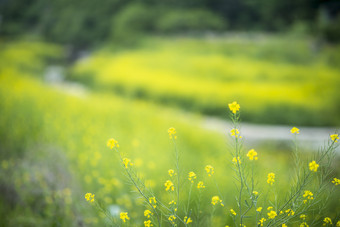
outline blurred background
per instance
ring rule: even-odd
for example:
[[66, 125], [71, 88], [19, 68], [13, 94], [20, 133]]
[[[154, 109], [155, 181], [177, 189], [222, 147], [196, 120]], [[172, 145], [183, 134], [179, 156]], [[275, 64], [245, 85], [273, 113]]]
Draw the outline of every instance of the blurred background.
[[[232, 174], [231, 151], [229, 133], [231, 126], [227, 104], [236, 101], [241, 105], [241, 134], [245, 137], [244, 151], [254, 148], [259, 154], [257, 172], [259, 191], [266, 190], [265, 181], [268, 171], [277, 173], [277, 192], [288, 194], [292, 165], [292, 136], [289, 131], [294, 126], [300, 128], [299, 145], [307, 161], [340, 125], [340, 2], [316, 0], [161, 0], [104, 0], [100, 1], [86, 0], [0, 0], [0, 226], [103, 226], [108, 220], [84, 201], [84, 193], [95, 193], [97, 200], [115, 216], [119, 211], [129, 211], [132, 226], [143, 226], [143, 202], [136, 197], [122, 172], [116, 154], [106, 147], [107, 140], [112, 137], [119, 141], [123, 153], [132, 160], [146, 182], [163, 201], [171, 199], [164, 189], [164, 182], [168, 179], [167, 170], [174, 167], [173, 148], [166, 133], [169, 127], [176, 127], [183, 174], [183, 187], [190, 187], [185, 175], [192, 170], [208, 185], [203, 200], [205, 212], [210, 212], [210, 200], [217, 192], [213, 182], [209, 182], [204, 173], [204, 166], [208, 164], [215, 166], [216, 178], [221, 184], [227, 211], [236, 206], [234, 198], [226, 196], [235, 193]], [[218, 209], [212, 226], [223, 226], [232, 220], [225, 210]], [[337, 215], [339, 195], [326, 206], [327, 216]], [[207, 226], [210, 217], [202, 216], [202, 223], [193, 223], [197, 226]], [[339, 166], [334, 164], [334, 176], [339, 176]]]

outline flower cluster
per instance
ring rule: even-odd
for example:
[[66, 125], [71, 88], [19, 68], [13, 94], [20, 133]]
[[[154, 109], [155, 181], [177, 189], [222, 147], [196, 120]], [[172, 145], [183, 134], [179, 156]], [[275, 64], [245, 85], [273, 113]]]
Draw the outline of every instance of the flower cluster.
[[127, 167], [128, 169], [129, 164], [131, 167], [133, 164], [130, 159], [126, 158], [123, 158], [123, 161], [122, 161], [126, 169]]
[[294, 127], [289, 131], [293, 134], [299, 134], [299, 129], [295, 127]]
[[272, 210], [268, 213], [267, 214], [269, 219], [274, 219], [277, 215], [278, 214], [274, 211]]
[[222, 205], [220, 206], [224, 206], [224, 205], [222, 201], [219, 197], [220, 196], [213, 196], [212, 199], [211, 204], [214, 205], [218, 204], [219, 203]]
[[156, 206], [157, 202], [155, 197], [150, 197], [149, 199], [149, 203], [154, 207], [152, 208], [156, 208], [157, 204]]
[[177, 139], [177, 138], [176, 134], [175, 136], [176, 132], [175, 128], [172, 127], [168, 129], [169, 138], [171, 139], [174, 138], [172, 139]]
[[188, 176], [188, 180], [191, 181], [192, 184], [194, 181], [195, 178], [196, 180], [196, 174], [193, 172], [189, 172]]
[[207, 172], [209, 177], [213, 175], [214, 173], [214, 169], [211, 165], [207, 165], [205, 168], [206, 172]]
[[230, 111], [232, 111], [233, 114], [236, 114], [237, 110], [238, 112], [240, 108], [240, 105], [235, 101], [233, 102], [232, 103], [228, 104]]
[[248, 151], [247, 156], [248, 158], [249, 156], [249, 160], [258, 160], [258, 156], [257, 158], [258, 153], [253, 149], [252, 149]]
[[324, 221], [323, 226], [329, 225], [327, 224], [332, 225], [332, 221], [331, 218], [327, 217], [325, 217], [323, 221], [323, 223]]
[[130, 218], [128, 216], [128, 212], [121, 212], [120, 215], [120, 219], [122, 219], [125, 224], [126, 220], [130, 220]]
[[303, 199], [304, 198], [306, 199], [302, 201], [305, 203], [307, 203], [308, 200], [313, 200], [314, 199], [313, 194], [311, 191], [307, 190], [305, 190], [303, 195]]
[[332, 183], [336, 185], [334, 186], [340, 185], [340, 179], [336, 178], [333, 178], [333, 179]]
[[258, 223], [259, 226], [265, 226], [263, 225], [266, 220], [265, 218], [261, 218]]
[[235, 165], [240, 164], [241, 164], [241, 161], [239, 155], [238, 157], [234, 157], [232, 160], [232, 161]]
[[288, 209], [284, 212], [287, 213], [287, 216], [292, 216], [296, 213], [291, 209]]
[[152, 225], [151, 220], [146, 220], [148, 221], [144, 221], [144, 225], [145, 227], [149, 227], [153, 226], [153, 223]]
[[189, 218], [186, 216], [185, 216], [183, 221], [184, 221], [185, 224], [188, 224], [192, 222], [192, 220], [189, 216]]
[[164, 183], [164, 186], [167, 188], [165, 190], [167, 191], [172, 190], [170, 191], [174, 191], [174, 185], [172, 181], [168, 180]]
[[334, 134], [330, 135], [331, 140], [335, 142], [338, 142], [339, 138], [339, 135], [337, 134]]
[[203, 182], [204, 181], [199, 181], [197, 185], [198, 190], [199, 189], [202, 188], [205, 188], [205, 186]]
[[230, 209], [230, 213], [235, 216], [238, 214], [232, 209]]
[[95, 195], [91, 193], [86, 193], [85, 195], [85, 199], [90, 202], [91, 202], [91, 203], [95, 201], [94, 198]]
[[154, 214], [149, 210], [145, 210], [144, 212], [144, 216], [148, 218], [152, 217], [150, 216]]
[[319, 164], [318, 164], [314, 161], [313, 161], [309, 163], [309, 167], [310, 171], [318, 172], [317, 171], [317, 170], [319, 166]]
[[176, 216], [172, 215], [170, 217], [169, 215], [168, 221], [169, 219], [170, 223], [174, 225], [175, 223]]
[[238, 129], [231, 129], [230, 132], [231, 136], [233, 136], [237, 138], [238, 137], [240, 132], [239, 131]]
[[275, 181], [275, 173], [269, 173], [267, 179], [267, 183], [271, 185], [273, 185], [273, 184]]
[[176, 175], [175, 171], [173, 169], [169, 169], [168, 172], [169, 176], [172, 177]]
[[108, 140], [107, 144], [108, 148], [109, 146], [111, 150], [112, 149], [115, 147], [119, 148], [118, 140], [117, 142], [116, 140], [112, 138]]

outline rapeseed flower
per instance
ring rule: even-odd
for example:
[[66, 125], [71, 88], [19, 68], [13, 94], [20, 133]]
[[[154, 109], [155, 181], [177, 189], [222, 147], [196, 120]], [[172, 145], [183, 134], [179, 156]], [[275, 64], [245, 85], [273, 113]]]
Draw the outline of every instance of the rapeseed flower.
[[156, 206], [157, 202], [155, 197], [151, 197], [149, 198], [149, 202], [155, 209], [157, 205]]
[[204, 181], [199, 181], [197, 185], [198, 190], [199, 189], [202, 188], [205, 188], [205, 186], [203, 182]]
[[237, 162], [239, 164], [241, 164], [241, 161], [239, 155], [238, 157], [234, 157], [232, 160], [232, 161], [236, 166]]
[[189, 216], [189, 219], [186, 215], [184, 218], [184, 223], [187, 224], [191, 223], [192, 221], [192, 220]]
[[145, 227], [149, 227], [153, 226], [153, 223], [152, 225], [151, 220], [146, 220], [148, 221], [144, 221], [144, 225]]
[[275, 174], [274, 173], [270, 173], [268, 174], [267, 183], [271, 185], [275, 182]]
[[168, 172], [169, 176], [172, 177], [176, 175], [174, 170], [173, 169], [169, 169]]
[[172, 181], [168, 180], [164, 183], [164, 186], [167, 188], [164, 190], [168, 191], [169, 190], [174, 191], [174, 185]]
[[235, 101], [233, 102], [229, 104], [228, 104], [230, 111], [232, 111], [235, 115], [238, 110], [239, 112], [240, 106], [236, 101]]
[[282, 224], [282, 226], [280, 227], [287, 227], [287, 225], [286, 224]]
[[286, 212], [288, 216], [292, 216], [296, 213], [291, 209], [288, 209], [284, 212]]
[[148, 218], [152, 217], [150, 216], [154, 214], [149, 210], [145, 210], [144, 212], [144, 216]]
[[214, 173], [214, 169], [211, 165], [207, 165], [205, 168], [206, 172], [207, 172], [209, 177], [213, 175]]
[[309, 227], [309, 226], [306, 222], [302, 222], [300, 225], [300, 227]]
[[188, 176], [188, 180], [192, 182], [192, 184], [195, 178], [196, 180], [196, 174], [193, 172], [189, 172]]
[[330, 135], [330, 137], [334, 142], [338, 142], [339, 138], [339, 135], [337, 134], [334, 134]]
[[235, 216], [237, 215], [235, 211], [232, 209], [230, 209], [230, 213]]
[[128, 216], [128, 212], [121, 212], [120, 215], [120, 219], [122, 219], [125, 224], [126, 220], [130, 220], [130, 218]]
[[251, 192], [256, 196], [258, 195], [258, 192], [256, 191]]
[[270, 206], [266, 209], [269, 211], [273, 209], [273, 208], [274, 207]]
[[336, 227], [340, 227], [340, 220], [336, 223]]
[[257, 212], [261, 212], [262, 211], [262, 207], [258, 207], [256, 210]]
[[94, 198], [95, 195], [91, 193], [86, 193], [85, 195], [85, 199], [90, 202], [91, 202], [91, 203], [95, 201]]
[[323, 226], [329, 225], [327, 224], [332, 225], [332, 221], [329, 217], [325, 217], [323, 221], [323, 223], [324, 221]]
[[214, 205], [218, 204], [219, 203], [222, 205], [220, 206], [224, 206], [224, 205], [222, 201], [219, 197], [220, 196], [213, 196], [212, 199], [211, 204]]
[[307, 203], [308, 200], [313, 200], [314, 198], [313, 197], [313, 193], [311, 191], [307, 190], [305, 190], [303, 196], [305, 198], [307, 198], [302, 202]]
[[340, 185], [340, 179], [336, 178], [333, 178], [333, 179], [332, 183], [336, 185], [334, 186]]
[[304, 220], [308, 217], [304, 214], [301, 214], [300, 217], [300, 219]]
[[295, 127], [294, 127], [289, 131], [293, 134], [299, 134], [299, 129]]
[[318, 164], [314, 161], [313, 161], [309, 163], [309, 167], [310, 171], [318, 172], [317, 171], [317, 170], [319, 166], [319, 164]]
[[112, 149], [115, 147], [119, 148], [118, 140], [117, 142], [116, 140], [112, 138], [108, 140], [107, 144], [108, 148], [109, 146], [111, 150]]
[[278, 214], [274, 211], [272, 210], [268, 213], [267, 214], [269, 219], [274, 219], [277, 215]]
[[238, 137], [239, 133], [240, 133], [238, 129], [231, 129], [230, 132], [231, 136]]
[[265, 218], [261, 218], [258, 223], [258, 225], [263, 226], [263, 225], [266, 220]]
[[127, 167], [128, 169], [129, 164], [131, 167], [133, 164], [130, 159], [126, 158], [123, 158], [123, 163], [126, 169]]
[[249, 160], [257, 160], [258, 159], [257, 155], [258, 155], [256, 151], [253, 149], [252, 149], [248, 151], [247, 156], [248, 158], [249, 156]]
[[176, 132], [175, 128], [172, 127], [168, 129], [169, 137], [170, 139], [174, 138], [172, 139], [177, 139], [177, 138], [176, 134], [175, 136]]
[[172, 216], [169, 216], [168, 220], [173, 224], [175, 224], [175, 222], [174, 222], [176, 218], [174, 215], [170, 215]]

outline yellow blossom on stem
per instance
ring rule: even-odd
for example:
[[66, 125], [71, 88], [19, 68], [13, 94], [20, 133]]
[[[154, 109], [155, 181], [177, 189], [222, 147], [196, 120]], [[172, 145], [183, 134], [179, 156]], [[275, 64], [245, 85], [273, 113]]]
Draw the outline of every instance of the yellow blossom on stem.
[[168, 180], [164, 183], [164, 186], [167, 188], [165, 190], [167, 191], [172, 190], [170, 191], [174, 191], [174, 185], [172, 181]]
[[175, 224], [175, 222], [174, 222], [176, 218], [174, 215], [170, 215], [172, 216], [169, 216], [168, 220], [169, 220], [171, 224]]
[[177, 138], [176, 134], [175, 136], [176, 132], [175, 128], [172, 127], [168, 129], [169, 137], [170, 139], [174, 138], [172, 139], [177, 139]]
[[238, 157], [234, 157], [232, 160], [232, 162], [236, 165], [238, 164], [236, 163], [241, 164], [241, 161], [239, 155]]
[[211, 204], [215, 205], [219, 203], [222, 205], [220, 206], [224, 206], [224, 205], [222, 201], [219, 197], [220, 196], [213, 196], [212, 199]]
[[204, 181], [199, 181], [197, 185], [198, 190], [199, 189], [202, 188], [205, 188], [205, 186], [203, 182]]
[[300, 225], [300, 227], [309, 227], [309, 226], [306, 222], [302, 222]]
[[340, 227], [340, 220], [336, 223], [336, 227]]
[[214, 169], [211, 165], [207, 165], [205, 168], [206, 172], [207, 172], [209, 177], [213, 175], [214, 173]]
[[300, 217], [300, 219], [304, 220], [308, 217], [304, 214], [301, 214]]
[[145, 210], [144, 212], [144, 216], [148, 218], [152, 217], [150, 216], [154, 214], [149, 210]]
[[333, 140], [331, 141], [338, 142], [339, 138], [339, 135], [337, 134], [333, 134], [329, 136], [331, 137], [330, 138]]
[[269, 211], [273, 209], [273, 208], [274, 207], [270, 206], [266, 209]]
[[196, 180], [196, 174], [193, 172], [189, 172], [188, 176], [188, 180], [192, 182], [192, 184], [195, 178]]
[[121, 212], [120, 215], [120, 219], [122, 219], [125, 224], [126, 220], [130, 220], [130, 218], [128, 216], [128, 212]]
[[295, 127], [294, 127], [289, 131], [293, 134], [299, 134], [299, 129]]
[[236, 114], [237, 110], [238, 112], [240, 108], [240, 105], [235, 101], [229, 104], [228, 105], [231, 112], [232, 110], [232, 113]]
[[123, 163], [126, 169], [127, 167], [128, 169], [129, 164], [131, 167], [133, 164], [130, 159], [126, 158], [123, 158]]
[[257, 212], [261, 212], [262, 211], [262, 207], [258, 207], [256, 210]]
[[169, 202], [169, 205], [176, 205], [176, 202], [173, 200]]
[[238, 137], [240, 132], [239, 131], [238, 129], [231, 129], [230, 133], [232, 137], [233, 136], [237, 138]]
[[296, 213], [291, 209], [287, 209], [285, 212], [287, 213], [287, 216], [292, 216]]
[[275, 174], [273, 173], [269, 173], [267, 179], [267, 183], [271, 185], [273, 185], [273, 184], [275, 181]]
[[144, 225], [145, 227], [149, 227], [153, 226], [153, 223], [152, 225], [151, 220], [146, 220], [148, 221], [144, 221]]
[[169, 176], [172, 177], [176, 175], [174, 170], [173, 169], [169, 169], [168, 172]]
[[189, 216], [189, 219], [186, 215], [184, 218], [184, 223], [187, 224], [191, 223], [192, 221], [192, 220]]
[[336, 178], [333, 178], [333, 179], [332, 183], [336, 185], [334, 186], [340, 185], [340, 179]]
[[319, 166], [319, 164], [318, 164], [314, 161], [313, 161], [309, 163], [309, 167], [310, 171], [318, 172], [317, 171], [317, 170]]
[[329, 217], [325, 217], [323, 221], [323, 223], [324, 221], [323, 226], [329, 225], [327, 224], [332, 225], [332, 221]]
[[261, 218], [258, 223], [258, 225], [263, 226], [263, 225], [266, 220], [265, 218]]
[[252, 150], [249, 150], [248, 154], [247, 152], [247, 157], [249, 157], [249, 160], [258, 160], [257, 154], [258, 155], [256, 151], [254, 149], [250, 149]]
[[269, 219], [274, 219], [277, 215], [278, 214], [274, 211], [272, 210], [268, 213], [267, 214]]
[[235, 211], [232, 209], [230, 209], [230, 213], [235, 216], [237, 215]]
[[251, 192], [256, 196], [258, 195], [258, 192], [256, 191]]
[[282, 224], [282, 227], [287, 227], [287, 225], [286, 224]]
[[311, 191], [307, 190], [305, 190], [303, 196], [305, 198], [306, 198], [303, 202], [305, 203], [309, 200], [313, 200], [314, 198], [313, 197], [313, 193]]
[[108, 148], [109, 146], [111, 150], [112, 149], [115, 147], [119, 148], [118, 140], [117, 142], [116, 140], [112, 138], [108, 140], [107, 144]]
[[155, 197], [150, 197], [149, 200], [149, 202], [155, 209], [156, 207], [157, 202]]
[[94, 202], [94, 197], [95, 195], [91, 193], [86, 193], [85, 195], [85, 199], [90, 202], [92, 202], [90, 203]]

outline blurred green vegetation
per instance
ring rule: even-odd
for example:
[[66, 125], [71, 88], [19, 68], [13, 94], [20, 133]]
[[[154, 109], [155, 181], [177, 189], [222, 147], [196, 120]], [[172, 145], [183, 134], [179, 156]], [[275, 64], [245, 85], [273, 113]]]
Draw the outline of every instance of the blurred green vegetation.
[[339, 46], [330, 48], [326, 46], [319, 50], [313, 50], [314, 41], [306, 38], [254, 35], [249, 37], [236, 35], [235, 37], [192, 38], [188, 37], [154, 38], [145, 39], [138, 48], [130, 49], [110, 50], [107, 45], [95, 52], [89, 57], [77, 62], [70, 72], [70, 79], [79, 81], [99, 91], [103, 90], [134, 99], [141, 99], [172, 106], [176, 106], [186, 110], [223, 117], [227, 114], [225, 100], [237, 99], [244, 107], [242, 112], [243, 120], [259, 123], [322, 126], [340, 126], [340, 99]]
[[[188, 171], [195, 171], [199, 179], [204, 181], [207, 187], [202, 202], [205, 211], [209, 214], [211, 207], [211, 197], [218, 193], [214, 185], [204, 174], [204, 166], [211, 163], [215, 168], [216, 178], [222, 188], [227, 211], [235, 206], [235, 201], [231, 195], [236, 191], [233, 185], [232, 167], [229, 143], [225, 136], [207, 131], [200, 127], [201, 117], [196, 115], [138, 100], [129, 99], [101, 91], [94, 91], [82, 96], [72, 96], [55, 87], [43, 83], [41, 76], [49, 59], [60, 60], [62, 52], [58, 46], [44, 43], [15, 42], [3, 45], [0, 51], [1, 59], [6, 59], [6, 64], [0, 64], [0, 162], [2, 169], [0, 175], [0, 218], [2, 226], [77, 226], [82, 225], [103, 226], [106, 220], [85, 202], [84, 194], [91, 191], [105, 207], [116, 203], [123, 211], [128, 211], [132, 222], [139, 226], [142, 221], [144, 207], [137, 194], [131, 193], [131, 185], [127, 184], [120, 168], [116, 154], [106, 146], [107, 139], [113, 137], [119, 141], [122, 152], [133, 161], [135, 166], [147, 183], [165, 203], [171, 199], [165, 191], [163, 183], [168, 179], [167, 170], [174, 167], [173, 150], [167, 132], [168, 127], [175, 127], [178, 133], [178, 144], [181, 151], [181, 159], [183, 179], [183, 191], [190, 186], [186, 178]], [[163, 57], [169, 56], [168, 61], [175, 60], [172, 55], [178, 56], [168, 42], [160, 41], [153, 54], [148, 47], [134, 52], [120, 53], [116, 56], [102, 51], [94, 55], [87, 64], [79, 62], [73, 70], [87, 70], [97, 64], [92, 70], [102, 69], [112, 71], [101, 58], [121, 62], [117, 65], [131, 66], [130, 60], [135, 67], [151, 64], [157, 71], [169, 66], [160, 63], [155, 54], [159, 54]], [[265, 181], [268, 172], [275, 172], [277, 177], [277, 192], [284, 196], [290, 183], [290, 171], [292, 165], [290, 151], [277, 149], [274, 154], [270, 149], [254, 148], [260, 153], [257, 169], [258, 183], [258, 191], [265, 193], [267, 188]], [[222, 208], [217, 208], [214, 223], [218, 227], [232, 220]], [[187, 63], [199, 66], [202, 59], [190, 54], [190, 45], [181, 45], [181, 41], [177, 44], [182, 48], [187, 47]], [[180, 79], [187, 80], [193, 76], [207, 84], [209, 79], [202, 73], [187, 71], [188, 76]], [[334, 217], [339, 195], [335, 195], [327, 210], [327, 215]], [[218, 64], [229, 56], [218, 54], [214, 50], [210, 56], [216, 60], [208, 64]], [[151, 54], [156, 61], [140, 58], [141, 50], [144, 56]], [[247, 105], [254, 106], [244, 101], [242, 108], [246, 114]], [[224, 104], [234, 100], [234, 97], [225, 97]], [[186, 64], [180, 64], [183, 59], [178, 59], [178, 64], [186, 70]], [[264, 195], [261, 200], [265, 206], [269, 205]], [[282, 63], [284, 67], [297, 67], [288, 63]], [[267, 65], [259, 60], [258, 64], [265, 69]], [[194, 42], [190, 40], [191, 45], [200, 45], [201, 41]], [[334, 83], [332, 72], [328, 79]], [[222, 81], [226, 78], [222, 76], [216, 80]], [[153, 90], [151, 77], [149, 89]], [[197, 192], [193, 191], [193, 198], [197, 197]], [[245, 59], [241, 56], [234, 56], [238, 59]], [[167, 51], [159, 51], [163, 46]], [[129, 70], [123, 66], [120, 70]], [[206, 215], [202, 220], [209, 220]], [[156, 78], [159, 73], [151, 75]], [[148, 72], [140, 75], [148, 76]], [[308, 81], [308, 75], [303, 78]], [[185, 194], [182, 201], [186, 201]], [[101, 77], [100, 71], [97, 79]], [[323, 65], [327, 70], [332, 71]]]

